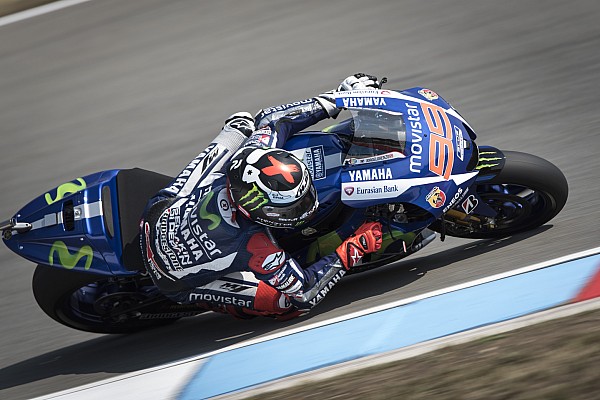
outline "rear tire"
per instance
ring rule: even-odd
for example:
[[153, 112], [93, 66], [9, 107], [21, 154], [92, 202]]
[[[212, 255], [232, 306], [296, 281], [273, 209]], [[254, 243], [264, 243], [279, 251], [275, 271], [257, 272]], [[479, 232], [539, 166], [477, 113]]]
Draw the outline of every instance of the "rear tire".
[[[108, 281], [109, 276], [62, 269], [42, 265], [38, 265], [35, 270], [32, 283], [34, 296], [41, 309], [54, 320], [64, 325], [76, 329], [96, 333], [130, 333], [149, 328], [168, 324], [174, 322], [177, 318], [167, 319], [152, 319], [144, 320], [136, 318], [130, 318], [122, 320], [111, 320], [105, 317], [95, 309], [93, 302], [82, 301], [87, 287], [92, 291], [97, 287], [102, 285]], [[141, 297], [145, 296], [140, 293]]]

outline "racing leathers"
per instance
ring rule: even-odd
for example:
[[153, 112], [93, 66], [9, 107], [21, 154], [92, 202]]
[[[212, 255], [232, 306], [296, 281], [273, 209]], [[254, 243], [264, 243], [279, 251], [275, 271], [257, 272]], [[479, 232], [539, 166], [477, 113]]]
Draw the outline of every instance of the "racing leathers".
[[[245, 126], [242, 118], [235, 118], [225, 125], [220, 135], [177, 176], [172, 183], [151, 199], [141, 222], [142, 250], [146, 267], [154, 282], [161, 292], [176, 302], [205, 304], [207, 308], [226, 312], [242, 317], [253, 315], [288, 315], [308, 310], [317, 305], [362, 254], [376, 250], [377, 238], [368, 240], [353, 238], [353, 242], [343, 249], [322, 258], [311, 265], [303, 267], [279, 247], [269, 228], [255, 223], [236, 212], [228, 193], [225, 173], [230, 159], [239, 147], [282, 147], [290, 136], [330, 116], [337, 116], [338, 110], [324, 98], [315, 98], [261, 110], [256, 117], [257, 131], [248, 120]], [[364, 252], [356, 251], [365, 243]]]

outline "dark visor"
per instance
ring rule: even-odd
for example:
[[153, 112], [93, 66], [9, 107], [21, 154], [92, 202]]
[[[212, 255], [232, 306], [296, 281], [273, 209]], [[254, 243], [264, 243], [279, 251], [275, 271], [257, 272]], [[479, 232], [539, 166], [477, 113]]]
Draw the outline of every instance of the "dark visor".
[[317, 201], [316, 191], [313, 185], [310, 185], [309, 191], [301, 198], [297, 201], [289, 205], [283, 207], [269, 206], [263, 206], [263, 212], [267, 215], [271, 213], [276, 214], [280, 218], [294, 221], [299, 220], [301, 216], [313, 208]]

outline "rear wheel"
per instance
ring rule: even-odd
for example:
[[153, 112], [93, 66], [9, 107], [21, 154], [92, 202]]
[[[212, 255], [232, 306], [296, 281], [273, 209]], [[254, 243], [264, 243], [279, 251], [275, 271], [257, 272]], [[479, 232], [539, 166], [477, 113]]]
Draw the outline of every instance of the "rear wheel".
[[97, 333], [129, 333], [171, 323], [183, 316], [196, 314], [195, 310], [186, 310], [185, 307], [172, 302], [162, 295], [153, 287], [149, 278], [120, 278], [60, 269], [39, 264], [34, 273], [32, 285], [35, 299], [44, 312], [59, 323], [80, 330]]
[[439, 232], [444, 230], [446, 235], [459, 237], [480, 239], [504, 237], [541, 226], [556, 216], [562, 209], [567, 201], [568, 193], [568, 184], [564, 175], [555, 165], [539, 157], [525, 153], [509, 151], [503, 151], [506, 158], [502, 171], [492, 179], [477, 184], [473, 187], [484, 202], [496, 211], [497, 215], [493, 218], [475, 214], [467, 215], [458, 210], [450, 210], [446, 216], [445, 226], [443, 228], [438, 220], [431, 228]]

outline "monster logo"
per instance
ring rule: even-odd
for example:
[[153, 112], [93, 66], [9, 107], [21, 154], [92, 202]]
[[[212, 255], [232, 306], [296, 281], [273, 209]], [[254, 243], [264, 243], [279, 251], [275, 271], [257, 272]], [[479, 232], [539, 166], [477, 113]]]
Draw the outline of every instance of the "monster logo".
[[[502, 157], [497, 157], [498, 153], [494, 151], [483, 151], [479, 153], [479, 160], [478, 164], [475, 169], [479, 170], [485, 168], [491, 168], [500, 165], [498, 160], [502, 160]], [[480, 157], [484, 155], [486, 157]]]
[[250, 205], [254, 205], [254, 207], [248, 211], [253, 211], [268, 203], [268, 201], [265, 197], [264, 193], [259, 190], [257, 186], [253, 182], [252, 189], [247, 192], [244, 196], [239, 199], [239, 202], [242, 207], [246, 207]]
[[56, 202], [71, 194], [73, 194], [86, 188], [87, 187], [86, 183], [83, 178], [78, 178], [79, 185], [72, 182], [69, 182], [62, 184], [57, 188], [56, 199], [52, 199], [50, 193], [45, 193], [45, 199], [48, 205]]
[[49, 256], [49, 263], [52, 267], [54, 264], [54, 253], [56, 252], [58, 255], [60, 265], [67, 269], [73, 269], [82, 258], [86, 258], [84, 269], [87, 270], [90, 268], [93, 258], [93, 250], [88, 244], [80, 248], [76, 254], [71, 254], [68, 249], [65, 243], [61, 241], [56, 241], [51, 248]]

